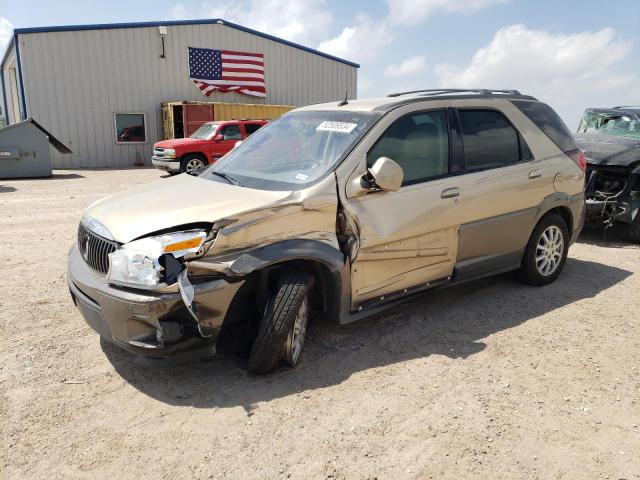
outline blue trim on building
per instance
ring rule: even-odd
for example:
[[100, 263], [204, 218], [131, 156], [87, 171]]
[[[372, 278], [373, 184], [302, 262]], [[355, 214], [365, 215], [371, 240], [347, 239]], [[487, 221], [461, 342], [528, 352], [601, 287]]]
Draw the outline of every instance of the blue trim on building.
[[[219, 24], [223, 25], [277, 42], [298, 49], [333, 60], [348, 65], [352, 67], [359, 68], [359, 64], [286, 40], [271, 35], [220, 19], [200, 19], [196, 20], [166, 21], [101, 24], [95, 24], [58, 26], [27, 28], [19, 28], [14, 30], [14, 35], [34, 33], [60, 32], [73, 31], [136, 28], [167, 26]], [[8, 54], [8, 49], [3, 59], [2, 63], [3, 65]]]
[[24, 120], [28, 117], [27, 112], [26, 102], [22, 72], [20, 54], [18, 34], [14, 30], [14, 40], [16, 51], [16, 58], [17, 70], [19, 86], [21, 102], [20, 116], [20, 120]]
[[8, 109], [8, 104], [7, 100], [5, 84], [4, 75], [4, 68], [0, 66], [0, 82], [2, 90], [3, 96], [3, 105], [4, 105], [3, 109], [5, 117], [6, 122], [7, 126], [9, 124]]

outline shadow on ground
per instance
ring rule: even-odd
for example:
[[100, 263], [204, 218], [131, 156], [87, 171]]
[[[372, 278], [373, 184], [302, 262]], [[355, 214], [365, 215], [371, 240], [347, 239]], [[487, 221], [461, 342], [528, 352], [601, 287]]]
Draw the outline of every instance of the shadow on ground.
[[4, 193], [15, 192], [17, 189], [14, 187], [10, 186], [0, 185], [0, 193]]
[[[36, 177], [16, 178], [6, 179], [12, 182], [18, 182], [41, 181], [61, 180], [78, 179], [85, 178], [85, 176], [77, 173], [54, 173], [48, 177]], [[12, 187], [5, 187], [8, 188], [14, 188]]]
[[258, 377], [249, 375], [237, 361], [219, 356], [211, 360], [174, 366], [142, 366], [129, 354], [103, 341], [103, 350], [119, 374], [133, 386], [149, 396], [166, 403], [204, 408], [242, 406], [250, 413], [256, 403], [341, 383], [356, 372], [432, 355], [441, 355], [454, 359], [464, 359], [485, 349], [483, 339], [494, 333], [515, 327], [527, 321], [580, 300], [592, 297], [623, 280], [632, 273], [623, 269], [583, 260], [569, 259], [563, 273], [555, 283], [544, 287], [531, 287], [520, 284], [510, 274], [422, 294], [386, 314], [344, 326], [317, 323], [310, 326], [302, 364], [296, 369], [282, 369], [268, 376]]
[[600, 222], [586, 224], [577, 241], [581, 243], [609, 248], [638, 248], [639, 246], [629, 241], [627, 233], [627, 224], [617, 223], [605, 230], [604, 225]]

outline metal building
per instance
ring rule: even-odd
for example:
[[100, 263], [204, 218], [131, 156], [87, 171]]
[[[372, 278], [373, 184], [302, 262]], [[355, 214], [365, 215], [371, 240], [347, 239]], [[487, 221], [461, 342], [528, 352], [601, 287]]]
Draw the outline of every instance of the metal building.
[[[95, 168], [132, 165], [142, 162], [149, 164], [154, 142], [162, 139], [161, 103], [179, 101], [203, 101], [289, 105], [301, 105], [356, 97], [357, 64], [266, 34], [218, 19], [68, 26], [16, 29], [0, 64], [1, 100], [9, 125], [32, 116], [72, 150], [73, 154], [63, 156], [56, 151], [52, 152], [53, 168]], [[189, 47], [263, 53], [266, 98], [258, 98], [234, 92], [224, 93], [215, 92], [205, 98], [189, 77]]]

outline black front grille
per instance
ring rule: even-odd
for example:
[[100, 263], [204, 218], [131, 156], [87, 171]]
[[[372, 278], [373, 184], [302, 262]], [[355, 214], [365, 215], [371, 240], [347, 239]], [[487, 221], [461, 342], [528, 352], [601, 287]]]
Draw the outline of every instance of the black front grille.
[[99, 236], [87, 229], [80, 223], [78, 230], [78, 246], [81, 254], [86, 263], [93, 269], [103, 274], [108, 273], [109, 263], [108, 255], [113, 252], [119, 247], [118, 243], [105, 239]]

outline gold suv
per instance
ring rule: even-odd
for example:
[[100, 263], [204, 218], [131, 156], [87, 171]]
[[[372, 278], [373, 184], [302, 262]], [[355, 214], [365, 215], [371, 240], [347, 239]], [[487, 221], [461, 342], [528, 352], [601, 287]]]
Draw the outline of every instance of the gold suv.
[[321, 104], [296, 109], [263, 128], [197, 177], [184, 174], [110, 196], [89, 206], [80, 223], [77, 244], [70, 249], [67, 278], [74, 302], [88, 323], [102, 336], [129, 350], [154, 358], [189, 352], [213, 353], [221, 330], [239, 324], [247, 335], [249, 371], [265, 373], [284, 363], [293, 366], [299, 363], [310, 313], [345, 324], [380, 311], [420, 291], [517, 269], [524, 282], [542, 286], [555, 280], [563, 268], [569, 246], [577, 237], [584, 223], [584, 158], [564, 124], [550, 106], [515, 91], [451, 90], [441, 89], [392, 94], [385, 98]]

